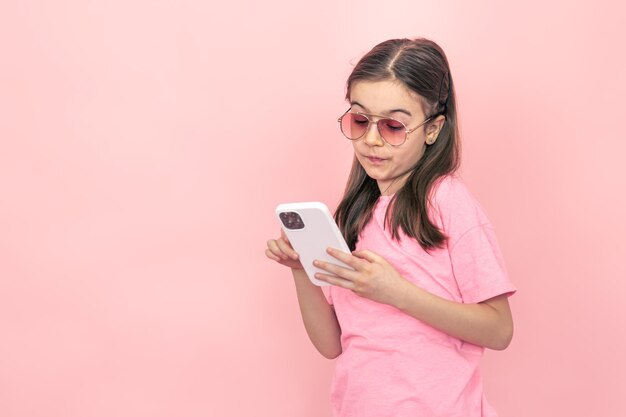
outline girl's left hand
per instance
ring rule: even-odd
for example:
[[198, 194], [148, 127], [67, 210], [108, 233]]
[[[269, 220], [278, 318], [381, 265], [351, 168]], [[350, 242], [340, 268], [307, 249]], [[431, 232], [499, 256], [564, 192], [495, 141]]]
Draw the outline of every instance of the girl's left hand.
[[332, 248], [328, 248], [327, 253], [353, 268], [354, 270], [341, 266], [318, 260], [313, 261], [315, 266], [328, 272], [329, 274], [316, 273], [315, 278], [328, 283], [351, 290], [358, 295], [385, 304], [396, 305], [398, 300], [403, 296], [412, 284], [401, 276], [384, 258], [368, 250], [355, 251], [351, 254]]

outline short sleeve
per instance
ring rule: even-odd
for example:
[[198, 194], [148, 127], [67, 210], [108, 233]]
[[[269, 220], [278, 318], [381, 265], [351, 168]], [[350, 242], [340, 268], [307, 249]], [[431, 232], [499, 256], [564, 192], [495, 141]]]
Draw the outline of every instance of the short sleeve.
[[507, 274], [503, 259], [493, 228], [490, 224], [483, 224], [471, 228], [453, 242], [449, 250], [453, 272], [464, 303], [478, 303], [502, 294], [512, 295], [516, 290], [510, 281]]

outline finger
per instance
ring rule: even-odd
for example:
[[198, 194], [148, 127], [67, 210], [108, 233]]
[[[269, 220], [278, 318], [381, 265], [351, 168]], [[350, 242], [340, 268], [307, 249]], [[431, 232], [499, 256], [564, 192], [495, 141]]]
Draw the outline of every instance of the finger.
[[277, 244], [277, 245], [284, 254], [290, 258], [296, 260], [298, 259], [298, 255], [293, 249], [288, 240], [281, 239], [276, 240]]
[[271, 239], [267, 241], [268, 250], [269, 249], [272, 253], [272, 254], [278, 257], [282, 260], [287, 260], [288, 258], [287, 254], [285, 254], [279, 246], [278, 241], [274, 239]]
[[363, 261], [349, 253], [347, 253], [335, 248], [328, 248], [327, 251], [328, 254], [339, 260], [353, 268], [354, 270], [358, 270], [363, 265]]
[[332, 263], [319, 260], [314, 260], [313, 265], [318, 268], [330, 273], [340, 278], [347, 280], [352, 280], [356, 278], [357, 272], [350, 268], [346, 268], [342, 266], [336, 265]]
[[352, 253], [355, 257], [371, 262], [375, 262], [379, 263], [385, 259], [371, 251], [367, 250], [362, 250], [360, 251], [353, 251]]
[[318, 280], [329, 283], [329, 284], [352, 290], [354, 289], [354, 284], [350, 281], [334, 275], [320, 273], [318, 272], [313, 276]]
[[281, 260], [281, 258], [273, 254], [270, 249], [266, 249], [265, 252], [265, 253], [268, 258], [278, 262], [282, 261]]

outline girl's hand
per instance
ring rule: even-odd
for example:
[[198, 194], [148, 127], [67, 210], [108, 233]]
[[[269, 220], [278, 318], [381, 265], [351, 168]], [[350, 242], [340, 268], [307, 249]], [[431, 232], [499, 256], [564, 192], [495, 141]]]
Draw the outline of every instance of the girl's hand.
[[267, 257], [281, 264], [294, 269], [303, 269], [303, 268], [298, 255], [294, 250], [283, 230], [281, 228], [281, 237], [277, 239], [271, 239], [267, 241], [267, 248], [265, 252]]
[[329, 274], [316, 273], [315, 277], [320, 280], [351, 290], [358, 295], [382, 303], [392, 305], [403, 296], [412, 284], [401, 276], [384, 258], [368, 250], [355, 251], [350, 254], [329, 247], [327, 252], [332, 256], [353, 268], [354, 270], [318, 260], [314, 261], [315, 266], [328, 272]]

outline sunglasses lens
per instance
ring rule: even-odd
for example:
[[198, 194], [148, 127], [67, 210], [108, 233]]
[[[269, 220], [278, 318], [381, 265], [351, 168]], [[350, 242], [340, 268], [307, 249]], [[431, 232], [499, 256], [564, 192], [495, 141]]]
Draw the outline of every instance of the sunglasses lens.
[[392, 119], [380, 119], [378, 122], [378, 128], [381, 135], [389, 144], [394, 145], [398, 145], [402, 144], [405, 140], [406, 134], [406, 127], [400, 122], [396, 120]]
[[369, 125], [369, 120], [364, 116], [359, 114], [351, 113], [347, 113], [342, 116], [341, 122], [341, 129], [344, 135], [349, 139], [354, 140], [359, 138], [365, 134]]

